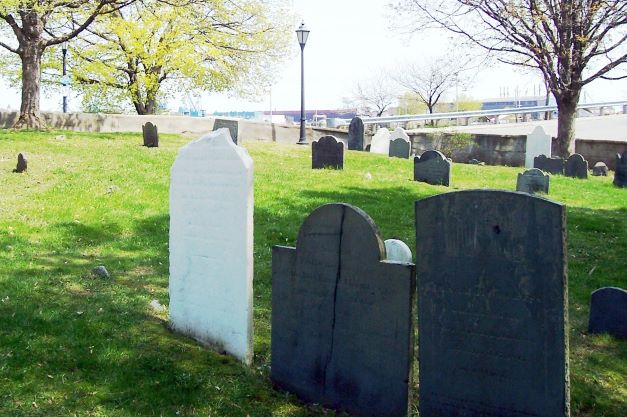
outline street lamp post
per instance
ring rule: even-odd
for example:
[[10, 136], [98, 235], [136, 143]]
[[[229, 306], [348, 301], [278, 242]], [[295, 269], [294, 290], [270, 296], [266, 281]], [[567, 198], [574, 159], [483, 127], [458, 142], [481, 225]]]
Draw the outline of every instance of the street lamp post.
[[63, 95], [63, 106], [62, 104], [63, 113], [67, 113], [67, 87], [69, 83], [67, 77], [67, 68], [66, 64], [68, 47], [67, 42], [63, 42], [62, 47], [62, 73]]
[[304, 145], [308, 144], [306, 136], [305, 119], [305, 110], [304, 87], [304, 48], [310, 31], [305, 26], [303, 21], [296, 32], [299, 44], [301, 48], [301, 109], [300, 132], [300, 136], [299, 140], [297, 144]]

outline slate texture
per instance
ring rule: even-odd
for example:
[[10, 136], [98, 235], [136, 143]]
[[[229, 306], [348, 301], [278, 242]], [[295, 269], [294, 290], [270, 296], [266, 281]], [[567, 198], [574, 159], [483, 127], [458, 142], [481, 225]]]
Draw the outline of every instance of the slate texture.
[[271, 378], [278, 387], [292, 392], [305, 401], [313, 402], [361, 416], [407, 416], [413, 352], [413, 308], [415, 301], [415, 270], [413, 264], [386, 261], [385, 246], [371, 218], [360, 209], [344, 204], [328, 204], [315, 209], [301, 226], [296, 248], [274, 246], [272, 263], [272, 359]]
[[627, 338], [627, 291], [623, 289], [614, 287], [604, 287], [593, 292], [591, 296], [589, 324], [588, 331], [591, 333], [607, 333], [617, 337]]
[[425, 182], [434, 185], [440, 185], [449, 186], [451, 177], [451, 161], [446, 158], [443, 154], [435, 150], [430, 150], [425, 152], [419, 157], [414, 157], [414, 181]]
[[420, 417], [497, 417], [569, 417], [569, 388], [567, 338], [567, 292], [565, 230], [565, 207], [543, 198], [513, 192], [485, 190], [470, 190], [443, 194], [417, 201], [415, 205], [416, 219], [416, 252], [418, 307]]
[[565, 162], [563, 158], [556, 157], [554, 158], [548, 158], [544, 155], [541, 155], [534, 158], [534, 162], [533, 167], [552, 174], [559, 175], [564, 175], [565, 166]]
[[213, 129], [215, 131], [221, 128], [228, 128], [229, 132], [231, 138], [235, 144], [238, 144], [238, 122], [235, 120], [215, 119]]
[[348, 149], [353, 150], [364, 151], [364, 124], [361, 118], [355, 116], [351, 121], [349, 125], [348, 138]]
[[159, 139], [157, 126], [151, 123], [152, 122], [148, 122], [142, 126], [143, 138], [143, 145], [147, 147], [159, 147]]
[[518, 173], [516, 191], [523, 192], [531, 194], [540, 192], [548, 194], [549, 190], [549, 183], [550, 177], [537, 168], [534, 168], [527, 170], [523, 173]]
[[617, 154], [616, 158], [615, 171], [614, 177], [613, 184], [619, 187], [627, 188], [627, 149], [621, 154]]
[[584, 159], [582, 155], [576, 153], [569, 156], [565, 163], [565, 176], [570, 177], [584, 179], [588, 179], [588, 162]]
[[401, 158], [408, 159], [410, 155], [410, 149], [411, 147], [410, 142], [402, 138], [397, 138], [389, 142], [389, 157], [396, 157]]
[[329, 168], [341, 170], [344, 164], [344, 146], [343, 142], [339, 141], [333, 136], [322, 136], [319, 140], [312, 143], [312, 169], [320, 169]]
[[22, 173], [27, 171], [27, 159], [25, 154], [23, 153], [19, 153], [17, 159], [17, 163], [16, 167], [13, 171], [13, 172], [18, 173]]
[[607, 176], [609, 171], [609, 170], [607, 166], [604, 162], [600, 161], [595, 164], [592, 169], [592, 175], [595, 176]]

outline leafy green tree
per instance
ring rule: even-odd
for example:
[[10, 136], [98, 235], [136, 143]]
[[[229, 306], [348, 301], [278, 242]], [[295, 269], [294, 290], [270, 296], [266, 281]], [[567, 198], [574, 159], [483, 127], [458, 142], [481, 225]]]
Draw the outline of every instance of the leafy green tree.
[[78, 82], [86, 100], [93, 102], [95, 96], [104, 97], [116, 94], [130, 102], [138, 114], [155, 114], [159, 101], [172, 94], [204, 91], [235, 91], [245, 95], [254, 96], [267, 89], [277, 63], [288, 55], [289, 47], [294, 45], [292, 20], [283, 1], [242, 0], [238, 1], [190, 0], [193, 4], [184, 6], [153, 0], [144, 0], [105, 16], [81, 35], [71, 48], [76, 61], [73, 68], [73, 77]]
[[21, 62], [21, 83], [22, 89], [20, 115], [15, 125], [16, 128], [41, 128], [46, 125], [40, 115], [41, 71], [41, 59], [46, 50], [76, 37], [93, 23], [97, 16], [114, 11], [136, 0], [94, 0], [90, 1], [78, 0], [0, 0], [0, 47], [18, 56]]

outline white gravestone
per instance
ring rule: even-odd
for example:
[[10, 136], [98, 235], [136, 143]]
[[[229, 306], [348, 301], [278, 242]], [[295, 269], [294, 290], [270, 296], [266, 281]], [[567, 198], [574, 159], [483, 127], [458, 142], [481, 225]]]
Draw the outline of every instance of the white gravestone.
[[392, 261], [398, 262], [411, 263], [413, 259], [411, 250], [410, 249], [405, 242], [395, 239], [388, 239], [384, 242], [386, 250], [387, 260]]
[[410, 141], [410, 138], [403, 128], [399, 127], [398, 126], [390, 135], [390, 142], [396, 139], [401, 138], [408, 142]]
[[390, 131], [386, 128], [380, 128], [373, 137], [371, 144], [370, 152], [373, 153], [383, 154], [387, 156], [389, 152], [390, 136]]
[[552, 139], [550, 135], [546, 134], [541, 126], [536, 126], [531, 134], [527, 135], [526, 143], [525, 162], [525, 168], [534, 168], [534, 158], [541, 155], [544, 155], [550, 158], [551, 154], [551, 145]]
[[169, 287], [170, 299], [170, 323], [174, 330], [192, 337], [204, 344], [231, 355], [248, 364], [252, 361], [253, 267], [253, 162], [246, 150], [234, 144], [227, 129], [220, 129], [188, 144], [180, 150], [171, 170], [170, 197], [170, 275]]

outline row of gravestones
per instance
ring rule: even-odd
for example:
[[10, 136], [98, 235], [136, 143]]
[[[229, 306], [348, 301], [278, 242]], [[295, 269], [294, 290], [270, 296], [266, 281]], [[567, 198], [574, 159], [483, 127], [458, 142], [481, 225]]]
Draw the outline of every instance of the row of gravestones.
[[[382, 241], [373, 221], [363, 211], [345, 204], [331, 204], [316, 209], [301, 225], [296, 248], [274, 247], [272, 262], [272, 380], [303, 399], [366, 416], [405, 416], [411, 399], [414, 329], [418, 327], [420, 411], [421, 417], [458, 415], [461, 409], [466, 416], [568, 416], [568, 376], [567, 369], [565, 215], [563, 205], [529, 195], [500, 191], [478, 190], [443, 194], [415, 202], [417, 268], [411, 263], [412, 253], [401, 241]], [[174, 329], [250, 364], [252, 356], [253, 199], [253, 162], [244, 149], [233, 144], [226, 128], [183, 146], [171, 170], [170, 205], [170, 323]], [[604, 291], [595, 299], [613, 298]]]
[[[159, 135], [157, 126], [150, 122], [148, 122], [142, 126], [143, 140], [143, 146], [150, 147], [159, 147]], [[234, 120], [217, 119], [214, 121], [213, 132], [221, 128], [227, 128], [234, 143], [237, 144], [238, 138], [238, 122]]]
[[[565, 160], [559, 157], [553, 157], [549, 158], [544, 155], [540, 155], [534, 158], [534, 168], [553, 174], [576, 178], [588, 179], [588, 163], [581, 154], [573, 154]], [[616, 154], [616, 160], [614, 178], [613, 183], [619, 187], [627, 187], [627, 150], [620, 154]], [[608, 168], [606, 164], [602, 162], [597, 162], [592, 170], [592, 176], [607, 176], [608, 172]]]

